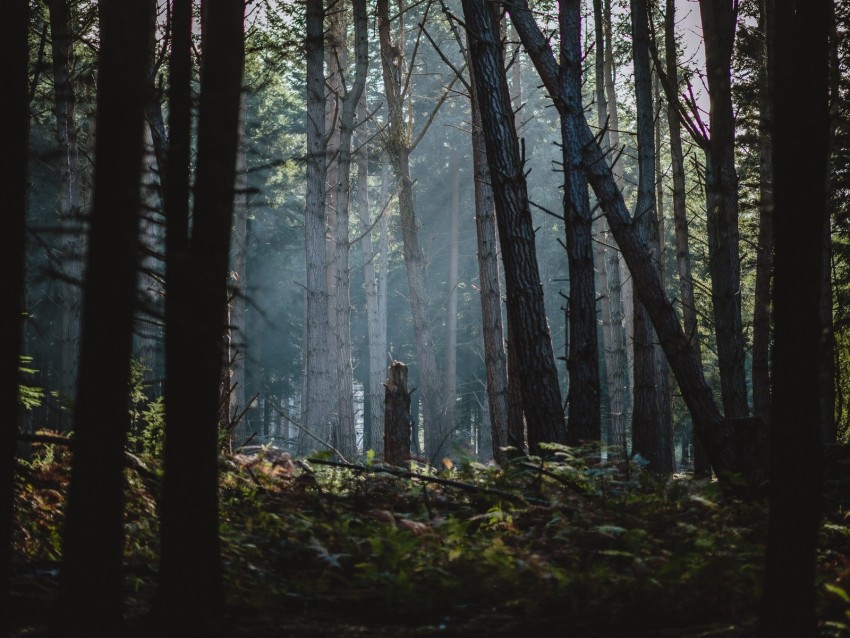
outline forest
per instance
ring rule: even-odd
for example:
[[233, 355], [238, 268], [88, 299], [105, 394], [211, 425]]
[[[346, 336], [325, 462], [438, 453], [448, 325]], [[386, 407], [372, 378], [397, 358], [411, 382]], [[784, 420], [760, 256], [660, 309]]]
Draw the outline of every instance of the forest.
[[0, 272], [0, 551], [0, 636], [545, 636], [709, 638], [850, 637], [850, 0], [8, 0], [0, 25], [0, 55], [8, 61], [0, 123]]

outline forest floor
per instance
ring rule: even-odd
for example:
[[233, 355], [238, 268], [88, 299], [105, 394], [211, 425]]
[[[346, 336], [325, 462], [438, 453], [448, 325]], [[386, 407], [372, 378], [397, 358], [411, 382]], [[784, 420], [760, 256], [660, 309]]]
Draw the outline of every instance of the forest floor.
[[[520, 458], [501, 468], [467, 461], [440, 471], [415, 466], [399, 477], [368, 461], [359, 468], [340, 468], [318, 461], [295, 461], [275, 449], [221, 459], [221, 535], [227, 606], [220, 624], [222, 636], [537, 636], [703, 638], [741, 638], [754, 635], [761, 586], [766, 524], [765, 504], [724, 498], [715, 482], [679, 476], [660, 482], [636, 468], [600, 463], [593, 450], [554, 449], [555, 461]], [[69, 453], [60, 447], [44, 446], [31, 460], [19, 463], [13, 592], [17, 612], [15, 636], [39, 636], [45, 633], [61, 567], [61, 531], [69, 474]], [[155, 587], [158, 556], [157, 502], [162, 473], [154, 459], [128, 455], [126, 530], [126, 591], [128, 636], [156, 636], [145, 624]], [[850, 530], [845, 522], [850, 506], [832, 491], [825, 500], [828, 510], [821, 532], [816, 575], [822, 636], [850, 636]]]

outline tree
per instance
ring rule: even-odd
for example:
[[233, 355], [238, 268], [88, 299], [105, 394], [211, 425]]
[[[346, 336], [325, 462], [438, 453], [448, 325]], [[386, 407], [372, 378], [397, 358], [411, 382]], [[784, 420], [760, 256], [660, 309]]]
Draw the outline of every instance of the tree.
[[298, 447], [301, 453], [311, 449], [313, 444], [305, 433], [311, 433], [323, 441], [330, 441], [331, 383], [327, 337], [329, 333], [327, 309], [328, 301], [326, 274], [326, 250], [325, 246], [326, 222], [325, 204], [327, 171], [326, 160], [325, 117], [324, 34], [322, 0], [310, 0], [307, 4], [306, 60], [307, 64], [307, 107], [306, 118], [307, 142], [307, 188], [305, 209], [306, 281], [306, 315], [303, 346], [304, 376], [304, 390], [302, 398], [302, 419], [305, 431], [300, 432]]
[[[488, 403], [494, 459], [502, 463], [505, 459], [502, 447], [512, 446], [521, 451], [524, 446], [521, 404], [517, 421], [512, 429], [509, 414], [509, 382], [507, 374], [507, 353], [505, 348], [497, 251], [498, 245], [496, 226], [494, 196], [492, 188], [475, 78], [474, 74], [470, 74], [470, 105], [472, 130], [471, 137], [473, 157], [476, 235], [482, 314], [482, 335], [484, 343], [485, 365], [487, 380]], [[514, 382], [519, 388], [519, 377]]]
[[569, 379], [568, 410], [568, 439], [573, 445], [583, 440], [601, 440], [599, 363], [598, 354], [594, 264], [591, 231], [592, 220], [587, 180], [578, 133], [583, 114], [581, 69], [583, 57], [581, 41], [581, 3], [577, 0], [570, 0], [559, 3], [559, 22], [561, 33], [559, 93], [555, 98], [563, 104], [560, 114], [564, 173], [564, 216], [569, 264], [570, 288], [569, 300], [570, 334], [568, 366]]
[[123, 456], [129, 421], [127, 405], [137, 270], [137, 254], [144, 115], [148, 88], [147, 79], [150, 33], [153, 26], [153, 2], [124, 3], [116, 0], [105, 0], [99, 4], [100, 46], [98, 61], [97, 127], [95, 185], [83, 305], [79, 384], [74, 415], [75, 446], [63, 548], [63, 565], [58, 609], [53, 628], [60, 635], [114, 636], [122, 634]]
[[[227, 303], [228, 260], [232, 225], [244, 49], [244, 2], [240, 0], [218, 0], [203, 4], [203, 42], [196, 179], [191, 229], [185, 224], [189, 220], [182, 216], [171, 259], [167, 294], [181, 300], [166, 320], [167, 339], [171, 346], [167, 356], [179, 358], [170, 372], [166, 409], [166, 452], [162, 510], [162, 543], [157, 613], [179, 630], [211, 624], [221, 612], [222, 592], [218, 531], [218, 438], [219, 404]], [[185, 79], [187, 19], [185, 5], [175, 29], [178, 66], [178, 79]], [[171, 130], [176, 157], [182, 156], [187, 132], [181, 129], [177, 138]], [[184, 108], [185, 86], [175, 87], [178, 104]], [[180, 212], [187, 212], [185, 184], [181, 184]], [[185, 166], [173, 166], [176, 175], [186, 178]]]
[[82, 217], [79, 166], [79, 154], [75, 116], [75, 93], [72, 79], [74, 68], [71, 4], [69, 0], [49, 0], [47, 4], [49, 12], [56, 121], [56, 136], [58, 144], [59, 216], [65, 234], [63, 250], [65, 280], [62, 285], [61, 366], [61, 390], [69, 395], [73, 392], [76, 384], [80, 330], [80, 288], [82, 281], [82, 251], [84, 240]]
[[[633, 452], [643, 455], [649, 462], [652, 469], [661, 473], [670, 473], [673, 469], [672, 423], [668, 412], [662, 409], [669, 383], [665, 383], [667, 372], [666, 366], [659, 366], [656, 354], [656, 337], [639, 291], [634, 295], [634, 402], [632, 426]], [[653, 123], [654, 119], [649, 52], [649, 20], [647, 3], [643, 0], [631, 0], [631, 10], [637, 122], [638, 161], [639, 171], [637, 203], [633, 217], [636, 230], [649, 251], [649, 255], [657, 275], [661, 279], [661, 248], [659, 238], [655, 191], [655, 149]]]
[[[773, 124], [772, 128], [775, 210], [775, 242], [773, 396], [770, 436], [770, 510], [763, 607], [760, 620], [759, 636], [795, 635], [803, 637], [817, 635], [814, 576], [815, 554], [820, 518], [820, 477], [823, 453], [820, 426], [820, 352], [822, 337], [820, 314], [823, 259], [823, 229], [828, 210], [826, 186], [829, 151], [829, 104], [828, 47], [830, 24], [830, 3], [826, 0], [768, 4], [768, 59], [775, 82], [772, 87]], [[800, 114], [806, 113], [806, 126], [800, 126]]]
[[485, 141], [493, 188], [506, 282], [508, 320], [514, 327], [510, 337], [516, 339], [519, 357], [519, 374], [528, 433], [529, 450], [535, 454], [541, 453], [541, 442], [566, 443], [566, 432], [560, 392], [540, 282], [528, 195], [506, 78], [496, 8], [480, 0], [464, 0], [463, 7]]
[[8, 73], [6, 92], [9, 109], [0, 123], [0, 144], [4, 150], [0, 164], [0, 186], [4, 195], [3, 223], [5, 231], [0, 236], [0, 268], [4, 274], [0, 281], [0, 296], [5, 300], [0, 319], [0, 403], [2, 410], [0, 433], [0, 635], [7, 635], [10, 614], [9, 579], [11, 564], [11, 542], [13, 526], [14, 460], [19, 423], [19, 371], [23, 324], [26, 251], [26, 236], [25, 232], [29, 144], [29, 83], [28, 76], [29, 54], [28, 32], [29, 22], [29, 1], [19, 0], [7, 5], [4, 19], [0, 25], [0, 45]]
[[434, 461], [448, 453], [448, 438], [441, 412], [442, 402], [433, 341], [428, 320], [428, 302], [425, 289], [426, 273], [425, 256], [419, 243], [413, 187], [410, 175], [410, 155], [418, 140], [410, 141], [409, 129], [404, 120], [403, 104], [408, 86], [405, 72], [403, 42], [393, 43], [391, 39], [389, 5], [388, 0], [377, 0], [377, 13], [383, 83], [388, 107], [386, 145], [395, 178], [403, 243], [403, 253], [407, 274], [421, 386], [419, 390], [422, 404], [426, 453]]

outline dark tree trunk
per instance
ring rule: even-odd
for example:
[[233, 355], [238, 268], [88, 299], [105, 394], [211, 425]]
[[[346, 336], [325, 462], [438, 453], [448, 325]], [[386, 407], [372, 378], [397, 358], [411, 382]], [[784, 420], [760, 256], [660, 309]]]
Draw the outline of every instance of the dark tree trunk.
[[475, 198], [477, 246], [482, 314], [488, 402], [493, 457], [499, 464], [506, 460], [502, 447], [514, 446], [521, 450], [523, 446], [521, 404], [519, 419], [519, 442], [510, 439], [509, 393], [507, 362], [502, 319], [495, 209], [478, 102], [477, 89], [473, 73], [470, 79], [473, 163], [475, 176]]
[[479, 0], [464, 0], [463, 5], [471, 57], [473, 64], [495, 200], [499, 233], [505, 272], [509, 324], [512, 328], [510, 338], [515, 339], [519, 357], [519, 371], [530, 452], [541, 454], [540, 444], [545, 442], [566, 443], [566, 430], [556, 367], [547, 323], [542, 289], [537, 262], [533, 227], [524, 173], [505, 73], [496, 6]]
[[11, 561], [11, 538], [13, 526], [14, 458], [19, 422], [19, 404], [18, 397], [20, 357], [22, 350], [22, 323], [25, 282], [25, 234], [29, 138], [28, 70], [29, 62], [28, 47], [29, 3], [25, 0], [7, 3], [4, 18], [0, 24], [0, 49], [7, 71], [5, 90], [7, 110], [0, 123], [0, 190], [4, 195], [3, 231], [0, 235], [0, 296], [5, 302], [0, 318], [0, 402], [2, 409], [0, 424], [0, 635], [7, 635], [10, 614], [9, 577]]
[[401, 465], [410, 458], [411, 428], [410, 410], [411, 400], [410, 393], [407, 386], [408, 374], [408, 367], [401, 362], [393, 361], [387, 372], [387, 381], [385, 385], [385, 420], [384, 461], [391, 465]]
[[[820, 350], [822, 342], [820, 314], [823, 253], [823, 231], [828, 209], [826, 188], [829, 147], [828, 70], [829, 1], [811, 0], [804, 2], [777, 2], [768, 15], [768, 26], [769, 60], [776, 83], [772, 86], [775, 214], [775, 242], [773, 396], [770, 436], [770, 510], [764, 596], [760, 630], [760, 636], [816, 636], [815, 595], [815, 553], [821, 512], [819, 499], [823, 450], [818, 424], [820, 401]], [[805, 126], [801, 126], [800, 113], [806, 113]]]
[[745, 350], [741, 314], [739, 241], [738, 230], [738, 179], [734, 159], [735, 127], [731, 88], [731, 61], [735, 34], [737, 1], [729, 0], [700, 0], [705, 47], [707, 79], [710, 101], [710, 156], [707, 167], [707, 187], [713, 191], [707, 210], [711, 279], [722, 399], [725, 416], [729, 418], [743, 418], [749, 414], [745, 368]]
[[202, 6], [204, 35], [199, 115], [197, 165], [191, 238], [187, 248], [174, 255], [180, 265], [176, 280], [169, 282], [168, 294], [181, 298], [181, 315], [169, 317], [167, 328], [172, 348], [168, 354], [179, 357], [180, 367], [172, 370], [172, 404], [182, 403], [176, 414], [167, 412], [166, 468], [162, 508], [162, 553], [157, 611], [176, 630], [211, 626], [220, 613], [223, 598], [218, 533], [218, 475], [217, 471], [219, 394], [223, 358], [227, 292], [227, 272], [233, 209], [243, 55], [243, 27], [244, 1], [240, 0], [215, 0]]
[[99, 4], [100, 46], [98, 61], [97, 128], [95, 187], [84, 299], [79, 384], [75, 413], [75, 447], [64, 540], [60, 596], [53, 628], [58, 635], [116, 636], [122, 634], [123, 542], [123, 452], [129, 425], [128, 394], [136, 284], [144, 114], [148, 96], [147, 72], [154, 2], [126, 3], [108, 0]]
[[[657, 338], [639, 289], [634, 296], [634, 404], [632, 424], [633, 445], [632, 453], [640, 454], [649, 461], [651, 470], [667, 474], [673, 471], [672, 444], [672, 425], [662, 410], [662, 395], [669, 385], [660, 381], [666, 370], [659, 367], [656, 352]], [[648, 8], [645, 0], [632, 0], [631, 7], [637, 122], [638, 161], [639, 169], [638, 194], [633, 226], [648, 249], [652, 267], [660, 281], [662, 272], [655, 190], [655, 153], [651, 73], [649, 57], [649, 31]]]
[[583, 116], [581, 74], [583, 55], [581, 40], [581, 2], [577, 0], [563, 0], [559, 6], [559, 22], [562, 36], [559, 85], [561, 89], [559, 97], [564, 106], [560, 117], [564, 168], [564, 216], [570, 280], [569, 308], [570, 334], [568, 364], [569, 380], [568, 403], [568, 440], [572, 445], [584, 440], [601, 440], [599, 366], [592, 233], [592, 222], [587, 181], [578, 134]]
[[[770, 423], [770, 407], [771, 401], [770, 378], [771, 300], [771, 283], [773, 272], [773, 220], [774, 210], [772, 177], [771, 108], [770, 89], [771, 79], [765, 52], [759, 79], [759, 160], [759, 227], [757, 245], [755, 294], [753, 321], [752, 372], [753, 403], [754, 414], [766, 423]], [[762, 32], [766, 34], [766, 0], [760, 0], [760, 25]]]

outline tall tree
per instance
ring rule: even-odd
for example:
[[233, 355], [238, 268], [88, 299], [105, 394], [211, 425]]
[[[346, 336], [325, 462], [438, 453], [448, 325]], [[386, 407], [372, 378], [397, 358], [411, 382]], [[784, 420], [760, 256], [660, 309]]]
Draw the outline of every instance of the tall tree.
[[[472, 130], [471, 137], [473, 156], [476, 234], [482, 316], [482, 333], [484, 348], [489, 414], [494, 459], [502, 463], [506, 458], [501, 449], [512, 445], [521, 451], [524, 443], [521, 402], [516, 424], [512, 429], [509, 414], [510, 405], [507, 354], [505, 346], [502, 313], [501, 289], [499, 277], [498, 252], [494, 197], [492, 190], [486, 147], [478, 102], [477, 87], [474, 74], [470, 74], [470, 105]], [[514, 382], [519, 388], [519, 376]]]
[[564, 173], [564, 216], [570, 280], [569, 306], [570, 330], [568, 366], [569, 379], [568, 439], [573, 445], [583, 440], [601, 440], [599, 359], [598, 353], [594, 266], [591, 228], [592, 222], [587, 179], [578, 132], [583, 117], [581, 68], [583, 60], [581, 37], [581, 2], [577, 0], [565, 0], [559, 3], [559, 22], [561, 34], [559, 92], [556, 99], [563, 103], [560, 115]]
[[[352, 137], [354, 130], [356, 109], [364, 90], [368, 65], [368, 35], [367, 12], [365, 0], [353, 0], [355, 38], [355, 77], [351, 87], [347, 89], [342, 62], [346, 57], [337, 55], [331, 48], [331, 54], [337, 57], [340, 65], [338, 82], [334, 84], [338, 109], [339, 131], [337, 142], [335, 171], [329, 172], [328, 181], [331, 195], [329, 208], [329, 226], [331, 222], [330, 212], [333, 208], [332, 236], [333, 240], [333, 285], [329, 285], [329, 303], [328, 316], [333, 318], [330, 338], [335, 340], [333, 346], [336, 369], [336, 413], [334, 439], [337, 448], [345, 457], [352, 457], [357, 453], [353, 400], [353, 374], [351, 353], [349, 241], [351, 187]], [[342, 46], [345, 47], [345, 31], [342, 35]]]
[[72, 20], [70, 0], [49, 0], [48, 7], [51, 35], [51, 48], [56, 120], [56, 136], [58, 144], [59, 208], [59, 218], [63, 228], [63, 280], [61, 295], [62, 306], [61, 341], [61, 371], [60, 390], [69, 395], [75, 390], [78, 362], [80, 330], [80, 310], [82, 274], [83, 225], [82, 219], [79, 165], [79, 154], [75, 116], [75, 93], [72, 79], [74, 67]]
[[63, 564], [59, 604], [53, 628], [59, 635], [118, 635], [122, 634], [123, 534], [123, 453], [129, 423], [128, 393], [137, 271], [137, 253], [143, 144], [144, 109], [148, 98], [147, 76], [154, 3], [147, 1], [127, 4], [116, 0], [99, 2], [100, 46], [98, 61], [97, 126], [95, 185], [83, 307], [80, 371], [75, 413], [75, 446], [63, 549]]
[[[244, 49], [244, 0], [216, 0], [202, 4], [203, 43], [194, 206], [190, 229], [184, 226], [177, 231], [183, 246], [175, 246], [167, 293], [182, 299], [179, 309], [183, 314], [167, 317], [167, 338], [172, 346], [168, 354], [181, 360], [170, 372], [170, 403], [167, 407], [166, 460], [162, 508], [162, 543], [157, 613], [181, 631], [189, 627], [209, 626], [221, 612], [222, 590], [218, 532], [218, 481], [217, 464], [219, 403], [227, 303], [228, 260], [232, 225]], [[181, 35], [174, 47], [186, 44], [184, 15], [179, 23]], [[173, 138], [175, 144], [182, 144], [186, 138]], [[185, 176], [184, 167], [174, 167]], [[178, 204], [185, 211], [183, 199]]]
[[506, 282], [508, 321], [517, 329], [510, 334], [517, 342], [524, 411], [528, 428], [529, 450], [535, 454], [541, 453], [541, 442], [566, 442], [566, 432], [560, 392], [549, 330], [546, 320], [526, 184], [507, 83], [498, 22], [497, 7], [481, 0], [464, 0], [463, 7], [485, 141], [493, 188]]
[[[652, 469], [667, 474], [673, 470], [672, 423], [661, 407], [668, 385], [662, 379], [666, 374], [666, 368], [658, 365], [656, 350], [657, 338], [639, 291], [634, 297], [634, 403], [632, 424], [633, 452], [643, 455], [649, 462]], [[656, 175], [655, 170], [654, 113], [653, 109], [651, 69], [649, 51], [649, 25], [648, 6], [645, 0], [631, 0], [632, 37], [637, 117], [638, 164], [639, 168], [638, 193], [634, 217], [635, 227], [648, 249], [656, 274], [661, 278], [661, 255], [655, 192]]]
[[29, 133], [28, 73], [29, 61], [28, 31], [29, 25], [29, 1], [17, 0], [7, 4], [4, 18], [0, 26], [0, 50], [7, 66], [8, 77], [6, 87], [8, 110], [0, 125], [0, 145], [4, 150], [0, 164], [0, 186], [4, 195], [3, 217], [4, 231], [0, 236], [0, 268], [4, 274], [0, 281], [0, 296], [5, 300], [0, 322], [0, 404], [2, 410], [0, 433], [0, 636], [8, 633], [10, 612], [9, 579], [11, 563], [11, 541], [13, 526], [14, 460], [19, 420], [19, 369], [22, 346], [25, 276], [25, 230], [28, 169]]
[[457, 426], [456, 415], [457, 387], [457, 341], [458, 333], [457, 324], [458, 302], [458, 270], [459, 248], [458, 244], [460, 209], [460, 152], [455, 148], [452, 153], [449, 169], [451, 174], [450, 233], [448, 289], [448, 298], [446, 306], [446, 360], [444, 393], [445, 409], [445, 421], [447, 432], [453, 434]]
[[307, 134], [305, 226], [306, 268], [306, 309], [303, 352], [304, 368], [304, 391], [302, 397], [302, 420], [305, 430], [300, 432], [298, 446], [302, 453], [312, 449], [313, 444], [306, 431], [324, 441], [330, 441], [331, 383], [327, 337], [329, 332], [327, 309], [328, 301], [326, 274], [326, 218], [325, 207], [327, 168], [326, 164], [324, 46], [324, 14], [322, 0], [308, 0], [307, 5], [306, 39], [307, 93], [306, 129]]
[[[388, 106], [387, 123], [387, 150], [395, 178], [403, 243], [403, 254], [406, 267], [420, 380], [420, 399], [422, 403], [426, 453], [434, 461], [448, 452], [447, 434], [441, 412], [442, 402], [433, 341], [429, 321], [428, 303], [425, 286], [426, 260], [419, 241], [412, 179], [410, 175], [410, 154], [416, 144], [410, 140], [409, 126], [405, 123], [403, 103], [409, 87], [405, 73], [403, 41], [391, 42], [389, 0], [377, 0], [377, 12], [384, 88]], [[399, 20], [404, 16], [401, 10]]]
[[[828, 47], [830, 3], [826, 0], [804, 2], [776, 2], [767, 15], [775, 24], [768, 25], [769, 59], [775, 83], [772, 88], [775, 219], [775, 245], [773, 397], [770, 437], [770, 511], [764, 597], [759, 636], [795, 635], [816, 636], [814, 566], [820, 515], [820, 475], [822, 464], [822, 447], [819, 423], [821, 321], [820, 305], [823, 253], [823, 229], [828, 209], [826, 186], [829, 139]], [[806, 113], [806, 126], [800, 126], [800, 113]]]
[[707, 212], [707, 223], [710, 252], [709, 256], [721, 389], [724, 411], [727, 418], [745, 417], [749, 414], [745, 366], [745, 349], [741, 313], [738, 213], [738, 179], [735, 162], [735, 119], [732, 100], [731, 64], [737, 19], [738, 0], [700, 0], [700, 11], [703, 27], [709, 100], [709, 125], [711, 130], [706, 169], [707, 188], [711, 190]]

